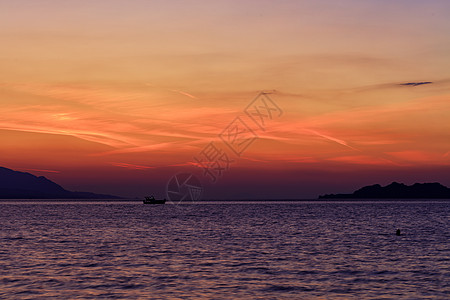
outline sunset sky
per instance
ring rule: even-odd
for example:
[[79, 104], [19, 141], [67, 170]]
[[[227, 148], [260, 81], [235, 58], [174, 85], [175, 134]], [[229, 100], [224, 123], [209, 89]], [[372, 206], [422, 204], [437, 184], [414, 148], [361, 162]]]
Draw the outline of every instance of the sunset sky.
[[[136, 197], [152, 194], [163, 198], [167, 181], [178, 172], [192, 172], [198, 176], [205, 188], [204, 198], [315, 198], [320, 194], [351, 191], [364, 185], [396, 181], [406, 183], [438, 181], [450, 187], [450, 18], [450, 1], [383, 0], [303, 1], [168, 1], [120, 0], [88, 1], [0, 0], [0, 166], [44, 176], [70, 189]], [[238, 116], [258, 136], [238, 157], [219, 136]], [[214, 184], [196, 160], [211, 142], [232, 160]], [[261, 96], [280, 109], [260, 127], [244, 111], [261, 91], [271, 91]]]

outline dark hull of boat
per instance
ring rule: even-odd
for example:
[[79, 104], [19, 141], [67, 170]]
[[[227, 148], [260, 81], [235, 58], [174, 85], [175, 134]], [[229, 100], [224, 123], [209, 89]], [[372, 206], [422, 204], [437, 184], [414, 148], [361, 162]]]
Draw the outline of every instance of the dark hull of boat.
[[163, 200], [143, 200], [143, 203], [146, 204], [165, 204], [166, 200], [165, 199]]

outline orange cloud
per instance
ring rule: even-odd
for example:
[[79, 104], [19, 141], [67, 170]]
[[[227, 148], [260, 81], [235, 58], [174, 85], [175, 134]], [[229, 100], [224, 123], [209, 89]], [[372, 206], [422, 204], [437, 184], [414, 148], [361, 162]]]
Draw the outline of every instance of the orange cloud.
[[405, 150], [407, 151], [387, 152], [387, 154], [401, 161], [403, 161], [416, 164], [425, 162], [426, 163], [440, 163], [441, 159], [441, 155], [438, 155], [435, 153], [423, 151], [411, 150]]
[[156, 167], [148, 166], [137, 165], [125, 163], [112, 162], [111, 165], [128, 169], [137, 170], [141, 170], [152, 169]]

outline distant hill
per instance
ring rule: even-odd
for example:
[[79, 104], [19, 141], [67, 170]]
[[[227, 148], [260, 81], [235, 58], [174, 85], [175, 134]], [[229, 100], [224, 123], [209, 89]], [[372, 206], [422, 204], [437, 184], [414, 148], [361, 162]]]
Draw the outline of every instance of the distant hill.
[[76, 192], [68, 191], [59, 185], [42, 176], [38, 177], [29, 173], [16, 171], [6, 168], [0, 166], [0, 199], [120, 199], [120, 197], [110, 195], [98, 194], [87, 192]]
[[364, 187], [350, 194], [330, 194], [319, 196], [319, 199], [426, 199], [424, 198], [433, 199], [450, 199], [450, 189], [438, 183], [416, 183], [410, 186], [400, 183], [395, 182], [383, 187], [378, 184]]

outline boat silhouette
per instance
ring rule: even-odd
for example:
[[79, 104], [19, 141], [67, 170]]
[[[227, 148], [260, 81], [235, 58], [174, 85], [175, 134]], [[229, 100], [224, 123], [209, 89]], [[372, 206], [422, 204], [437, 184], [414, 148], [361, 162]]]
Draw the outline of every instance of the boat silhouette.
[[151, 197], [145, 197], [145, 199], [143, 201], [144, 204], [165, 204], [166, 200], [167, 199], [155, 199], [154, 196], [149, 196]]

